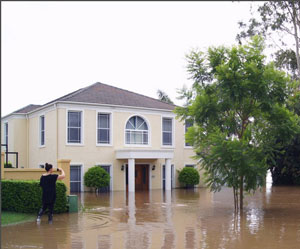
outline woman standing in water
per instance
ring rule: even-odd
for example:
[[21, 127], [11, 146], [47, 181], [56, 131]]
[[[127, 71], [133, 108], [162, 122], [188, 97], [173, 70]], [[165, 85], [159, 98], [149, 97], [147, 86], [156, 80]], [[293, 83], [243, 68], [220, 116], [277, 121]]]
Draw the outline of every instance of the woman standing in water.
[[62, 168], [58, 168], [56, 169], [62, 173], [59, 175], [55, 174], [51, 174], [53, 173], [53, 166], [50, 164], [46, 163], [45, 165], [45, 169], [47, 172], [41, 176], [40, 181], [40, 185], [42, 188], [42, 205], [43, 205], [38, 214], [37, 220], [38, 224], [41, 220], [41, 217], [48, 207], [48, 221], [50, 225], [52, 222], [53, 214], [53, 210], [56, 198], [56, 183], [57, 179], [61, 180], [65, 178], [65, 173]]

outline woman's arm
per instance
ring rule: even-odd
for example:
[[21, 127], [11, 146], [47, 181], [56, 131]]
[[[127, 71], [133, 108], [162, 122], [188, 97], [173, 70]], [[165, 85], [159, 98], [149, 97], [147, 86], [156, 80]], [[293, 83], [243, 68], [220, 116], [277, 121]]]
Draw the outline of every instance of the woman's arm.
[[65, 173], [63, 169], [61, 168], [57, 168], [61, 173], [58, 177], [58, 178], [56, 179], [61, 180], [65, 178]]

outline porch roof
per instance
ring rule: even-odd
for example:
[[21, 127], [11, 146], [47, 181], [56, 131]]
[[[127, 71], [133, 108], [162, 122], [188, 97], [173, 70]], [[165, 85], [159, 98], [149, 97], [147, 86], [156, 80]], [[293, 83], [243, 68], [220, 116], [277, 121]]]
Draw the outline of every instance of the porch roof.
[[160, 158], [167, 159], [172, 159], [174, 156], [174, 150], [166, 150], [168, 149], [162, 150], [145, 150], [129, 149], [126, 149], [122, 150], [117, 150], [115, 151], [116, 155], [116, 159], [160, 159]]

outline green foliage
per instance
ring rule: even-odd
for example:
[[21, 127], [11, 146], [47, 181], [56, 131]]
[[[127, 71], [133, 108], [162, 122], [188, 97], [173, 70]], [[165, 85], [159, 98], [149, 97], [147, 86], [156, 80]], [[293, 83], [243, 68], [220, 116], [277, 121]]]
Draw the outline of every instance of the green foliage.
[[300, 185], [300, 160], [299, 156], [300, 152], [300, 135], [297, 135], [292, 141], [291, 143], [287, 145], [282, 147], [274, 153], [274, 159], [268, 162], [271, 172], [273, 181], [273, 185]]
[[[288, 144], [299, 131], [299, 117], [286, 107], [288, 96], [295, 90], [290, 78], [286, 77], [284, 72], [278, 71], [272, 63], [267, 64], [263, 55], [264, 45], [263, 39], [255, 35], [248, 44], [230, 47], [209, 48], [206, 52], [193, 52], [187, 56], [188, 62], [188, 70], [194, 82], [191, 92], [193, 97], [189, 99], [188, 105], [184, 107], [178, 107], [174, 110], [178, 118], [185, 119], [190, 118], [195, 121], [195, 125], [189, 128], [186, 135], [187, 142], [192, 144], [196, 153], [195, 159], [200, 161], [205, 173], [205, 181], [213, 191], [219, 191], [223, 185], [234, 188], [235, 199], [240, 195], [240, 208], [242, 209], [244, 191], [251, 192], [264, 185], [266, 173], [268, 168], [267, 161], [274, 156], [279, 136], [281, 140], [280, 146]], [[191, 96], [190, 92], [184, 96]]]
[[174, 104], [173, 102], [165, 92], [159, 89], [157, 91], [158, 99], [166, 103], [170, 104]]
[[[299, 36], [299, 32], [300, 24], [299, 19], [300, 1], [268, 1], [258, 4], [255, 14], [252, 13], [253, 16], [247, 23], [239, 22], [240, 33], [236, 37], [240, 44], [246, 38], [248, 38], [258, 34], [269, 40], [269, 47], [273, 47], [277, 52], [274, 52], [276, 65], [279, 68], [284, 70], [291, 75], [293, 79], [299, 79], [300, 75]], [[294, 42], [292, 49], [290, 49], [292, 39]]]
[[100, 189], [98, 188], [109, 186], [110, 181], [110, 177], [108, 173], [102, 168], [99, 166], [94, 166], [87, 171], [84, 176], [84, 182], [85, 186], [97, 189]]
[[10, 162], [6, 163], [4, 163], [4, 168], [13, 168], [12, 163]]
[[[273, 185], [300, 185], [300, 135], [298, 132], [290, 142], [286, 143], [282, 143], [283, 138], [282, 138], [276, 134], [273, 136], [277, 138], [277, 149], [274, 153], [273, 160], [268, 160], [269, 168], [271, 172], [273, 181]], [[291, 95], [289, 98], [287, 106], [291, 112], [295, 112], [299, 117], [300, 113], [300, 92], [298, 91]]]
[[[15, 212], [26, 213], [37, 213], [42, 206], [42, 189], [39, 184], [39, 181], [10, 180], [2, 180], [1, 184], [1, 188], [2, 206], [2, 210]], [[58, 213], [67, 212], [68, 210], [66, 192], [66, 188], [65, 184], [61, 182], [56, 182], [56, 200], [54, 208], [54, 213]]]
[[180, 183], [184, 184], [186, 186], [192, 185], [196, 185], [199, 184], [200, 177], [199, 172], [195, 169], [191, 167], [184, 167], [183, 169], [179, 171], [178, 179]]

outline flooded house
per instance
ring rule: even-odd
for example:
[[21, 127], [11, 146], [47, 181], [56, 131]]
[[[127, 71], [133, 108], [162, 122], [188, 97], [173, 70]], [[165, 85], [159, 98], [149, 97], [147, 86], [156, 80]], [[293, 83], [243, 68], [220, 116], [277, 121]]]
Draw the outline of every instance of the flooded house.
[[[191, 124], [180, 121], [173, 112], [175, 105], [166, 103], [159, 100], [102, 83], [95, 83], [54, 100], [43, 105], [29, 105], [1, 118], [2, 144], [7, 145], [7, 150], [11, 152], [18, 152], [16, 157], [9, 155], [10, 161], [19, 168], [43, 168], [46, 162], [56, 165], [57, 160], [63, 158], [71, 160], [70, 167], [70, 184], [71, 192], [79, 192], [86, 191], [83, 180], [84, 173], [91, 167], [96, 165], [105, 169], [110, 175], [110, 185], [102, 191], [125, 191], [134, 192], [138, 190], [164, 189], [169, 190], [180, 186], [177, 178], [178, 170], [184, 167], [198, 167], [195, 160], [191, 158], [194, 154], [192, 147], [185, 140], [185, 132]], [[200, 176], [200, 183], [201, 187], [203, 183]]]

